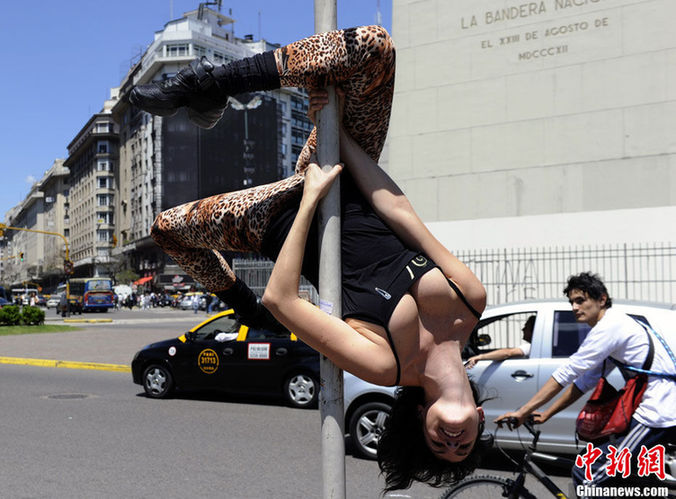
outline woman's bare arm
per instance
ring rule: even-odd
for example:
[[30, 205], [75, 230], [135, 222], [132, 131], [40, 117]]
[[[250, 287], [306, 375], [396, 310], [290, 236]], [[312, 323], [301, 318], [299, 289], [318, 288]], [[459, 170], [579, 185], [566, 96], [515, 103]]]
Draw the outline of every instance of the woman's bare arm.
[[317, 205], [339, 173], [341, 168], [337, 165], [330, 173], [324, 173], [317, 165], [311, 164], [306, 171], [304, 190], [299, 209], [293, 224], [278, 256], [263, 297], [263, 303], [279, 321], [306, 343], [332, 360], [337, 366], [373, 383], [385, 384], [392, 382], [394, 361], [386, 346], [377, 344], [363, 336], [343, 321], [324, 312], [298, 296], [298, 292], [304, 252], [309, 230]]
[[372, 159], [365, 152], [349, 135], [341, 126], [340, 137], [340, 149], [341, 157], [360, 190], [373, 207], [376, 212], [407, 246], [424, 253], [440, 266], [445, 275], [459, 284], [470, 303], [480, 312], [485, 308], [486, 298], [483, 286], [473, 273], [445, 247], [436, 239], [418, 216], [407, 197], [383, 169]]

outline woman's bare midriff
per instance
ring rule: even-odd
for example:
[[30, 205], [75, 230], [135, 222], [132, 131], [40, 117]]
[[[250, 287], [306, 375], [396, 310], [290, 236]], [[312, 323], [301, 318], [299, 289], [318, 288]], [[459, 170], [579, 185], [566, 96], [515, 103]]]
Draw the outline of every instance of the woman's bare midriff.
[[[417, 385], [419, 376], [424, 367], [425, 361], [431, 349], [446, 341], [457, 341], [464, 345], [477, 321], [456, 293], [451, 289], [442, 273], [437, 268], [422, 276], [401, 299], [394, 310], [388, 326], [401, 364], [401, 374], [400, 385]], [[362, 335], [383, 348], [392, 351], [387, 338], [387, 333], [384, 327], [370, 322], [355, 318], [346, 318], [345, 322]], [[392, 352], [392, 359], [386, 384], [392, 384], [396, 377], [396, 360]]]

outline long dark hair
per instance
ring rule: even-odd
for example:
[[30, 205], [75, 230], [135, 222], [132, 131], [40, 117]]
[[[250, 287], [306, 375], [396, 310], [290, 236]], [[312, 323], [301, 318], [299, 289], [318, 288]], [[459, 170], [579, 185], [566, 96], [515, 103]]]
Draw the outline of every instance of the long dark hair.
[[[423, 425], [417, 406], [425, 404], [425, 394], [422, 387], [401, 387], [397, 390], [395, 401], [378, 444], [378, 461], [381, 472], [385, 477], [386, 485], [383, 492], [408, 488], [414, 480], [427, 483], [435, 487], [445, 486], [457, 482], [475, 470], [479, 464], [481, 455], [492, 446], [492, 442], [481, 438], [484, 423], [480, 424], [479, 431], [475, 444], [468, 456], [461, 462], [454, 463], [441, 459], [432, 452], [425, 441]], [[478, 406], [483, 402], [477, 385], [470, 379], [470, 384], [475, 402]]]

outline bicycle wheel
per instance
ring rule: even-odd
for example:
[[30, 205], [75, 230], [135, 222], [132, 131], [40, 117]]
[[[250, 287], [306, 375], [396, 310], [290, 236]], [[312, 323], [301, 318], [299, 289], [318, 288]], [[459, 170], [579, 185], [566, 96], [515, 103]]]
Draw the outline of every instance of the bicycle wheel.
[[[489, 499], [501, 497], [507, 497], [514, 482], [506, 478], [486, 475], [476, 475], [464, 479], [444, 492], [440, 499], [449, 499], [453, 498], [468, 499]], [[519, 494], [519, 497], [531, 497], [533, 496]], [[524, 489], [520, 489], [523, 491], [527, 493]]]

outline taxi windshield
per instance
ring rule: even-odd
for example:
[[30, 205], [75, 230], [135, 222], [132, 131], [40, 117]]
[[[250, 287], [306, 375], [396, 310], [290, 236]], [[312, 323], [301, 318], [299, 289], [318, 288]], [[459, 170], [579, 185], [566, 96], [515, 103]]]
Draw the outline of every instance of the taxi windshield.
[[212, 339], [220, 332], [227, 333], [239, 333], [240, 323], [235, 319], [234, 315], [230, 315], [222, 316], [215, 319], [206, 324], [192, 333], [190, 335], [190, 339], [194, 341], [202, 341]]

